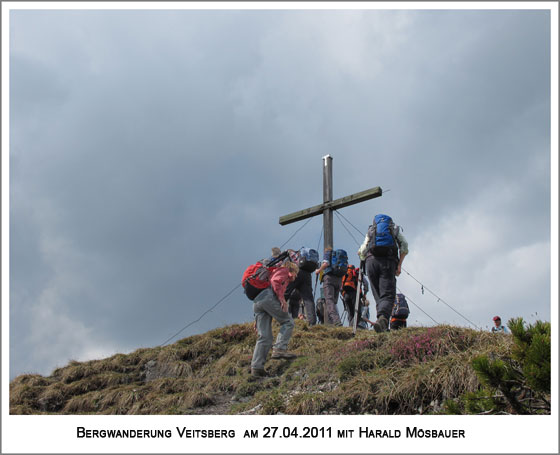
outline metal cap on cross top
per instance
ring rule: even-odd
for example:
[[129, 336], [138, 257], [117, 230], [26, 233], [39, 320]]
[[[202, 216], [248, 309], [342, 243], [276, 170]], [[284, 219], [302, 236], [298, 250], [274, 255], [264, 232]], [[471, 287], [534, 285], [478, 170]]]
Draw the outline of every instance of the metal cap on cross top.
[[279, 225], [285, 225], [315, 216], [323, 214], [324, 240], [324, 248], [333, 248], [333, 218], [332, 214], [333, 210], [339, 209], [371, 199], [382, 196], [382, 188], [376, 187], [335, 200], [333, 200], [332, 171], [332, 162], [333, 158], [329, 155], [325, 155], [323, 158], [323, 204], [318, 205], [279, 217]]

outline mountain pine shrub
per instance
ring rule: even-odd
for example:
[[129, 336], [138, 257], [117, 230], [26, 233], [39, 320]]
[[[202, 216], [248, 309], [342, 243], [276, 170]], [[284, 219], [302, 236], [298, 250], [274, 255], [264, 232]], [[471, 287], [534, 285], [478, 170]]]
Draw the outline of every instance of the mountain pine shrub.
[[[466, 393], [457, 401], [446, 401], [446, 412], [452, 414], [533, 414], [550, 413], [551, 363], [551, 327], [549, 322], [538, 321], [528, 326], [521, 317], [508, 320], [508, 324], [514, 343], [510, 356], [498, 357], [492, 354], [476, 356], [471, 363], [477, 375], [482, 386], [478, 391]], [[511, 336], [507, 334], [496, 333], [495, 336]]]

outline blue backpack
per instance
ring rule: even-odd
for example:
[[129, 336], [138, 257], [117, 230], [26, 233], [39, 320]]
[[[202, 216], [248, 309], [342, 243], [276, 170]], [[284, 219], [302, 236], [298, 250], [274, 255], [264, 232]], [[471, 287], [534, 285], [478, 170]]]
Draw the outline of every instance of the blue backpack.
[[401, 319], [406, 319], [410, 312], [408, 304], [405, 295], [398, 293], [400, 294], [396, 294], [396, 298], [392, 313], [392, 316]]
[[319, 254], [315, 249], [302, 247], [299, 251], [299, 258], [297, 263], [300, 269], [308, 272], [312, 272], [316, 270], [319, 266]]
[[348, 259], [347, 252], [342, 249], [332, 250], [330, 269], [330, 273], [335, 276], [342, 276], [346, 275], [348, 267]]
[[368, 230], [368, 234], [370, 239], [367, 250], [374, 256], [379, 257], [385, 257], [398, 254], [398, 247], [396, 242], [397, 230], [398, 229], [389, 215], [379, 214], [374, 217], [373, 223]]

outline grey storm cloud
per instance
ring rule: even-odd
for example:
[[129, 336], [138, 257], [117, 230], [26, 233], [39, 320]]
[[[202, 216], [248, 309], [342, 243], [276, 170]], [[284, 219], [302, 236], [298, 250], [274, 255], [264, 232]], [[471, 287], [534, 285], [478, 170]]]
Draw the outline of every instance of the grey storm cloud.
[[[490, 324], [492, 315], [550, 318], [550, 13], [530, 10], [440, 11], [218, 11], [107, 11], [24, 10], [10, 12], [10, 376], [32, 371], [44, 374], [74, 358], [84, 360], [159, 344], [198, 317], [239, 284], [244, 268], [296, 234], [284, 247], [320, 246], [321, 218], [282, 228], [277, 217], [322, 202], [322, 156], [333, 155], [335, 199], [376, 185], [385, 189], [383, 197], [340, 211], [353, 226], [335, 224], [335, 244], [354, 254], [375, 212], [390, 212], [403, 227], [412, 249], [403, 267], [482, 328]], [[179, 336], [184, 336], [252, 318], [252, 305], [239, 290]], [[399, 281], [400, 288], [437, 321], [467, 325], [405, 274]], [[432, 321], [416, 311], [414, 323], [431, 325]]]

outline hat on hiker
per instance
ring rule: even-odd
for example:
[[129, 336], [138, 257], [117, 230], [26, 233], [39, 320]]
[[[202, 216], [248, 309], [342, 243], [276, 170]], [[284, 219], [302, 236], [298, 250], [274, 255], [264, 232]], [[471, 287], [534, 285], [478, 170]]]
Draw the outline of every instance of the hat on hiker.
[[498, 316], [495, 316], [493, 319], [493, 321], [497, 321], [502, 319]]

